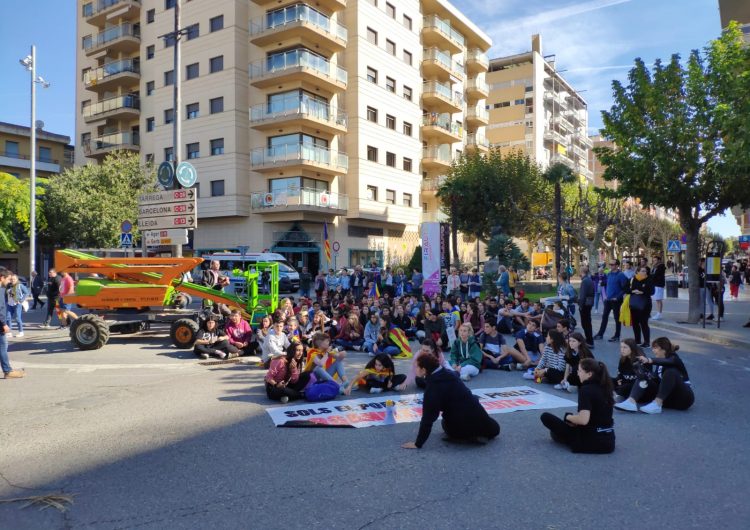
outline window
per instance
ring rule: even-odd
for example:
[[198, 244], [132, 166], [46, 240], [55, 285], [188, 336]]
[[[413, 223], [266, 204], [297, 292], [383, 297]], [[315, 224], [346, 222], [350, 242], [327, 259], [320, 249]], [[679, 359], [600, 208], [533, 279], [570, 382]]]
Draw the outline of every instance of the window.
[[412, 124], [407, 122], [404, 122], [403, 127], [403, 133], [408, 136], [412, 136]]
[[377, 197], [378, 193], [377, 187], [373, 186], [367, 186], [367, 193], [366, 198], [369, 200], [373, 201], [377, 201]]
[[392, 130], [395, 130], [396, 126], [396, 120], [395, 116], [390, 115], [386, 115], [386, 127]]
[[154, 155], [153, 153], [149, 153], [145, 155], [145, 160], [147, 164], [153, 164], [154, 160]]
[[165, 0], [165, 10], [171, 9], [175, 7], [175, 0]]
[[378, 71], [370, 67], [367, 67], [367, 80], [373, 83], [377, 84], [378, 78]]
[[373, 29], [368, 27], [367, 30], [367, 38], [368, 42], [377, 46], [378, 42], [378, 36], [377, 31], [373, 30]]
[[165, 86], [169, 86], [174, 84], [174, 72], [175, 71], [171, 70], [164, 73], [164, 84]]
[[376, 148], [371, 146], [367, 146], [367, 159], [368, 161], [377, 162], [378, 160], [378, 149]]
[[187, 40], [192, 40], [198, 37], [199, 37], [199, 25], [198, 23], [188, 26], [186, 29]]
[[396, 89], [396, 82], [393, 78], [387, 77], [386, 78], [386, 90], [390, 92], [395, 93]]
[[209, 100], [210, 108], [210, 114], [214, 114], [216, 113], [223, 112], [224, 108], [223, 103], [223, 97], [214, 98]]
[[[81, 136], [81, 144], [87, 147], [90, 143], [91, 135], [90, 133], [82, 133]], [[7, 141], [6, 143], [6, 150], [7, 148]], [[14, 143], [16, 142], [12, 142], [10, 143]]]
[[404, 49], [403, 54], [403, 61], [408, 64], [412, 66], [412, 59], [413, 61], [412, 53]]
[[147, 60], [151, 59], [154, 57], [155, 53], [155, 46], [153, 45], [149, 45], [146, 49], [146, 54]]
[[147, 132], [151, 132], [154, 130], [155, 126], [155, 119], [152, 117], [150, 117], [146, 119], [146, 130]]
[[367, 107], [367, 120], [373, 122], [377, 123], [378, 119], [378, 110], [372, 107]]
[[200, 145], [197, 141], [196, 143], [191, 143], [186, 145], [187, 155], [187, 159], [196, 159], [200, 157]]
[[164, 112], [164, 122], [165, 124], [169, 124], [173, 122], [174, 120], [174, 110], [170, 108], [171, 109], [166, 109]]
[[396, 55], [396, 46], [395, 42], [392, 41], [387, 39], [386, 42], [386, 49], [388, 53], [394, 56]]
[[210, 147], [212, 156], [224, 154], [224, 141], [223, 137], [218, 139], [214, 139], [210, 140]]
[[223, 196], [225, 194], [224, 185], [225, 180], [214, 180], [210, 182], [211, 190], [211, 197], [219, 196]]
[[395, 204], [396, 202], [396, 194], [395, 190], [386, 189], [386, 203], [391, 204]]
[[389, 3], [386, 3], [386, 14], [390, 17], [394, 19], [396, 18], [396, 10], [395, 6]]
[[395, 153], [390, 152], [386, 152], [386, 165], [390, 167], [396, 167], [396, 157]]
[[409, 101], [412, 101], [412, 90], [410, 87], [404, 86], [403, 89], [403, 97]]
[[20, 156], [19, 147], [19, 142], [5, 140], [5, 156], [13, 158], [17, 158]]
[[412, 20], [409, 16], [405, 15], [403, 15], [403, 24], [407, 29], [412, 30]]
[[152, 95], [155, 89], [155, 82], [153, 81], [148, 81], [146, 84], [146, 95], [148, 96]]
[[186, 79], [188, 80], [196, 78], [199, 76], [199, 63], [193, 63], [186, 66]]
[[223, 55], [215, 57], [209, 59], [210, 67], [210, 73], [214, 73], [223, 70]]
[[214, 17], [209, 20], [210, 28], [210, 32], [214, 32], [223, 29], [223, 21], [224, 23], [223, 15], [219, 15], [219, 16]]
[[165, 161], [171, 162], [174, 161], [174, 154], [173, 147], [166, 147], [168, 148], [164, 148], [164, 157]]
[[51, 163], [53, 161], [52, 157], [51, 148], [47, 147], [40, 146], [39, 151], [38, 160], [42, 162], [49, 162]]
[[199, 103], [191, 103], [193, 104], [188, 104], [186, 107], [186, 119], [189, 119], [188, 120], [197, 118], [199, 115]]
[[402, 202], [403, 206], [410, 207], [412, 207], [412, 194], [408, 193], [404, 193]]
[[176, 41], [175, 40], [175, 36], [167, 34], [169, 35], [164, 36], [164, 40], [165, 48], [173, 47], [174, 46]]
[[147, 17], [146, 15], [147, 23], [149, 24], [154, 22], [155, 18], [155, 9], [151, 9], [147, 11]]
[[408, 172], [412, 172], [412, 159], [404, 157], [403, 160], [403, 170]]

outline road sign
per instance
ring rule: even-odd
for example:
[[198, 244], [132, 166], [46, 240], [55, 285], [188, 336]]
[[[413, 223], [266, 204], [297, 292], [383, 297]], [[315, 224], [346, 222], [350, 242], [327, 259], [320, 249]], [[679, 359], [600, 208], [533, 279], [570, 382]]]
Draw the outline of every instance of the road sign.
[[750, 235], [742, 235], [740, 236], [739, 237], [739, 245], [742, 250], [747, 250], [750, 246]]
[[182, 189], [180, 190], [172, 190], [141, 194], [138, 198], [138, 205], [160, 204], [178, 202], [194, 201], [196, 198], [196, 191], [193, 189]]
[[177, 167], [176, 172], [176, 176], [177, 180], [183, 187], [188, 188], [192, 187], [196, 183], [197, 179], [197, 171], [191, 163], [187, 162], [181, 162]]
[[680, 252], [681, 250], [681, 245], [679, 240], [669, 240], [668, 243], [668, 252]]
[[160, 184], [166, 188], [172, 187], [174, 179], [174, 171], [172, 163], [165, 161], [160, 164], [157, 171], [157, 177]]
[[334, 241], [332, 245], [332, 249], [334, 252], [338, 252], [340, 249], [340, 245], [339, 241]]
[[167, 229], [163, 230], [150, 230], [142, 232], [147, 246], [176, 245], [188, 244], [188, 239], [187, 230], [183, 229]]
[[178, 215], [176, 216], [152, 217], [138, 219], [138, 226], [140, 230], [156, 230], [174, 228], [197, 228], [197, 216], [193, 215]]
[[139, 218], [157, 217], [194, 214], [196, 208], [195, 201], [191, 202], [162, 204], [158, 205], [149, 205], [139, 206]]
[[129, 248], [133, 246], [133, 235], [134, 234], [122, 232], [120, 236], [120, 247], [123, 248]]
[[121, 223], [121, 232], [126, 233], [130, 233], [133, 225], [131, 221], [127, 220], [126, 220]]

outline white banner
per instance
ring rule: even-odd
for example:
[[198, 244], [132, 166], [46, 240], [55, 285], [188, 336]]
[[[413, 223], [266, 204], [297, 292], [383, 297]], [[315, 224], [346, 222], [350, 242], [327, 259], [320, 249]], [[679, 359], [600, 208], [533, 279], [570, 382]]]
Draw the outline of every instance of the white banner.
[[[422, 394], [404, 394], [395, 394], [364, 398], [316, 403], [302, 402], [293, 405], [266, 409], [277, 427], [290, 422], [310, 422], [323, 425], [350, 425], [358, 428], [399, 423], [420, 422], [422, 413]], [[488, 413], [497, 414], [525, 410], [547, 409], [565, 407], [572, 407], [574, 411], [578, 403], [526, 386], [472, 390]], [[387, 413], [386, 400], [394, 401], [392, 414]]]
[[422, 254], [423, 293], [430, 296], [440, 292], [440, 270], [441, 254], [440, 231], [440, 223], [436, 222], [424, 222], [421, 226]]

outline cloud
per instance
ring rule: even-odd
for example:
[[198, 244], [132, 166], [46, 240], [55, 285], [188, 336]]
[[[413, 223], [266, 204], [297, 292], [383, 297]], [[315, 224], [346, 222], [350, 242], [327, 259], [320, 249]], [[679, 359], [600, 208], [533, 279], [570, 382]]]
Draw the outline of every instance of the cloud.
[[522, 27], [533, 27], [549, 23], [595, 11], [617, 5], [631, 2], [633, 0], [592, 0], [570, 5], [559, 8], [553, 9], [511, 21], [507, 24], [515, 28]]

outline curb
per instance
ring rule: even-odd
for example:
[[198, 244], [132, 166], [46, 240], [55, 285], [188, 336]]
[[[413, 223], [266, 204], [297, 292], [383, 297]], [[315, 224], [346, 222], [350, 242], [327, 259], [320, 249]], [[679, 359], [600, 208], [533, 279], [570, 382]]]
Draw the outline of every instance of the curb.
[[676, 324], [668, 323], [661, 321], [653, 321], [649, 320], [649, 325], [651, 329], [661, 329], [686, 334], [704, 341], [716, 344], [735, 348], [750, 349], [750, 341], [746, 341], [742, 340], [714, 335], [709, 330], [697, 329]]

